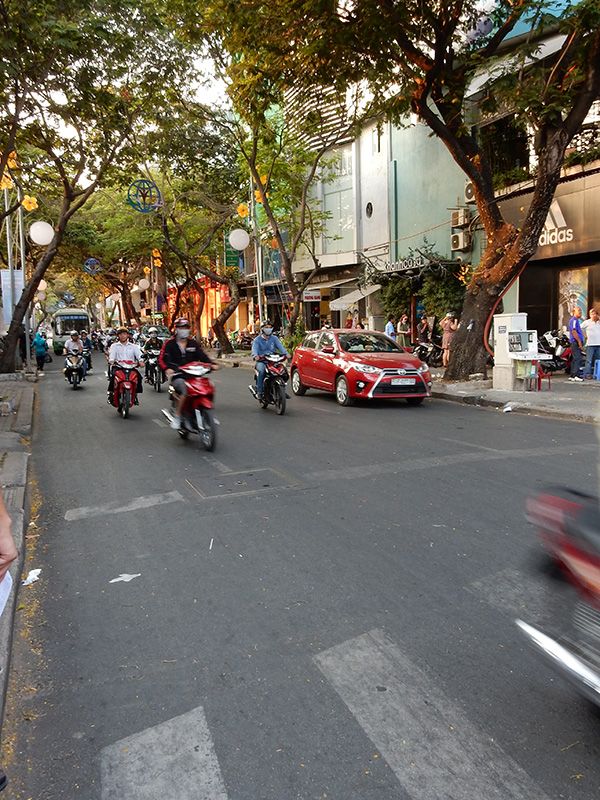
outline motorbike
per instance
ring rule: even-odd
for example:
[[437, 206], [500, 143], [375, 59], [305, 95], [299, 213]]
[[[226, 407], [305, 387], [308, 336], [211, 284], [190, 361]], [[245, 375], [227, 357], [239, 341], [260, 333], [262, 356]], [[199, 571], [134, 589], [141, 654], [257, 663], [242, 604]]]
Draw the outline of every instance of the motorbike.
[[[279, 353], [272, 353], [262, 357], [266, 367], [263, 384], [263, 389], [260, 404], [263, 409], [267, 409], [270, 404], [274, 405], [278, 415], [283, 415], [285, 412], [287, 395], [285, 386], [289, 379], [289, 374], [286, 368], [285, 363], [287, 356]], [[257, 383], [257, 373], [255, 369], [254, 384], [248, 387], [253, 396], [258, 400]]]
[[82, 352], [83, 357], [85, 358], [86, 364], [86, 371], [88, 372], [92, 369], [92, 365], [91, 352], [90, 348], [84, 348]]
[[[215, 447], [218, 421], [215, 417], [213, 409], [214, 385], [207, 376], [211, 372], [212, 368], [210, 364], [203, 362], [191, 362], [182, 366], [176, 376], [184, 378], [187, 388], [187, 395], [181, 411], [181, 425], [177, 432], [182, 439], [187, 439], [190, 433], [199, 435], [205, 449], [211, 452]], [[175, 417], [174, 411], [177, 401], [177, 394], [171, 385], [169, 391], [171, 399], [171, 410], [162, 408], [162, 412], [171, 423]]]
[[517, 619], [517, 625], [528, 641], [556, 672], [576, 687], [578, 691], [595, 705], [600, 706], [600, 532], [598, 499], [586, 494], [566, 489], [562, 489], [533, 496], [527, 503], [527, 515], [536, 527], [543, 543], [553, 560], [574, 586], [576, 598], [572, 614], [571, 631], [560, 637], [551, 636], [530, 624]]
[[84, 369], [83, 354], [79, 353], [74, 353], [72, 354], [67, 354], [65, 358], [65, 366], [63, 370], [66, 379], [71, 385], [74, 390], [76, 390], [84, 379]]
[[419, 341], [413, 344], [412, 351], [413, 354], [422, 361], [432, 367], [440, 367], [443, 363], [443, 350], [439, 344], [432, 340], [425, 342]]
[[133, 405], [139, 405], [138, 395], [141, 390], [141, 376], [135, 366], [135, 362], [131, 361], [122, 361], [114, 364], [113, 388], [108, 397], [108, 403], [114, 406], [124, 419], [128, 417], [130, 409]]
[[144, 355], [147, 367], [147, 375], [149, 384], [154, 388], [156, 392], [161, 392], [161, 387], [164, 380], [163, 372], [160, 366], [159, 361], [160, 349], [152, 349], [147, 351]]
[[539, 352], [551, 355], [551, 359], [544, 360], [543, 367], [545, 372], [553, 372], [563, 370], [570, 373], [571, 362], [572, 358], [570, 345], [568, 337], [557, 330], [544, 332], [538, 341], [538, 348]]

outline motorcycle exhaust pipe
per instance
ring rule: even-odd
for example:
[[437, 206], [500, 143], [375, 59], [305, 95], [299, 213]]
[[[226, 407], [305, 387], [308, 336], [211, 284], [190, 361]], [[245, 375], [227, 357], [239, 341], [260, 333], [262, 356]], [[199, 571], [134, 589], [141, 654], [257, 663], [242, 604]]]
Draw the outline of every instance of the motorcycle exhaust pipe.
[[166, 409], [161, 409], [162, 412], [169, 422], [170, 424], [175, 419], [174, 415], [169, 411]]
[[600, 673], [588, 665], [585, 660], [557, 641], [530, 625], [520, 620], [516, 620], [517, 625], [534, 648], [541, 653], [548, 664], [560, 675], [576, 687], [585, 697], [596, 705], [600, 707]]
[[251, 385], [249, 385], [248, 388], [254, 397], [256, 399], [258, 395], [255, 387]]

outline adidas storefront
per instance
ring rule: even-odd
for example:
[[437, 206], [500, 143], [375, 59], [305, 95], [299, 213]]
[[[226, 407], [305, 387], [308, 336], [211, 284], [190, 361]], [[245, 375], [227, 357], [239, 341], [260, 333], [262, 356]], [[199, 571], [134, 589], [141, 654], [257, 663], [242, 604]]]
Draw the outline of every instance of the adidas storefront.
[[[577, 167], [567, 170], [558, 187], [539, 241], [538, 249], [519, 279], [519, 311], [528, 313], [528, 327], [542, 332], [567, 325], [573, 305], [581, 305], [584, 317], [593, 306], [600, 308], [600, 162], [595, 162], [585, 168]], [[518, 194], [512, 194], [500, 202], [505, 218], [520, 228], [533, 193], [529, 190]]]

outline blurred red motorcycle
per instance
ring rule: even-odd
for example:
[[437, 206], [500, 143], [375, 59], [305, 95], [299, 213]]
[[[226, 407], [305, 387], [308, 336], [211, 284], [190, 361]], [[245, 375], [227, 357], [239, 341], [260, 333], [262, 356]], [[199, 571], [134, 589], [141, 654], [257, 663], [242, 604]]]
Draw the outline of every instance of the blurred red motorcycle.
[[536, 527], [542, 541], [554, 560], [575, 587], [577, 594], [572, 620], [572, 630], [565, 636], [556, 639], [518, 619], [517, 624], [529, 642], [562, 677], [569, 681], [589, 700], [600, 707], [600, 509], [597, 498], [570, 490], [561, 490], [543, 493], [529, 499], [527, 503], [527, 517]]
[[110, 404], [117, 408], [118, 412], [127, 419], [131, 406], [140, 404], [137, 397], [140, 389], [142, 379], [140, 374], [135, 367], [135, 362], [129, 361], [116, 362], [113, 367], [113, 384], [112, 391], [109, 395], [109, 400]]
[[[187, 393], [181, 412], [181, 422], [178, 433], [181, 438], [187, 439], [190, 433], [199, 435], [204, 446], [207, 451], [212, 451], [216, 444], [216, 430], [218, 423], [213, 411], [214, 385], [207, 376], [212, 371], [212, 366], [204, 362], [191, 362], [183, 366], [173, 377], [181, 377], [186, 381]], [[177, 401], [177, 394], [171, 385], [169, 391], [172, 405], [170, 410], [162, 408], [162, 412], [171, 423], [175, 418], [174, 412]]]

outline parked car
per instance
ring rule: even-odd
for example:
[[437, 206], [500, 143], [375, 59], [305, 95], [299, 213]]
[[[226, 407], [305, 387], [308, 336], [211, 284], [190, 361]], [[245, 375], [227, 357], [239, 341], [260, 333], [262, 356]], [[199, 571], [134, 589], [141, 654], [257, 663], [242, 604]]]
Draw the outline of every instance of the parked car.
[[428, 366], [384, 334], [376, 331], [348, 329], [328, 329], [309, 333], [294, 352], [291, 371], [291, 386], [295, 395], [304, 395], [307, 389], [316, 388], [335, 393], [337, 401], [342, 405], [349, 405], [357, 398], [405, 398], [410, 405], [418, 405], [431, 394], [431, 379]]

